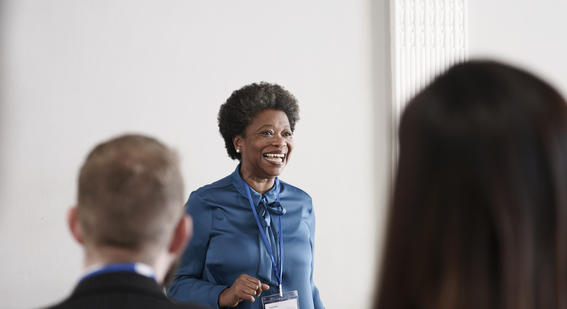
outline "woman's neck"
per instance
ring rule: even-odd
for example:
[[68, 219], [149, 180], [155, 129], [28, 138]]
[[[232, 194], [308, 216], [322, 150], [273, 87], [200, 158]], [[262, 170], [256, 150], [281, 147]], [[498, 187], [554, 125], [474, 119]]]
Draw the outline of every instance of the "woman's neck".
[[263, 194], [271, 189], [274, 185], [275, 177], [270, 177], [266, 178], [262, 177], [258, 177], [248, 170], [241, 167], [240, 172], [242, 177], [246, 183], [258, 193]]

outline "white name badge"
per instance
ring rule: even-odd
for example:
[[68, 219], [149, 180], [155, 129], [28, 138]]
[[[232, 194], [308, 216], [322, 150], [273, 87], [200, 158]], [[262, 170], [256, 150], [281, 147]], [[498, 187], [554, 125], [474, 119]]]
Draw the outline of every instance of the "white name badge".
[[281, 296], [278, 294], [262, 297], [262, 304], [264, 309], [299, 309], [298, 294], [298, 290], [293, 290], [295, 291], [290, 291], [285, 293]]

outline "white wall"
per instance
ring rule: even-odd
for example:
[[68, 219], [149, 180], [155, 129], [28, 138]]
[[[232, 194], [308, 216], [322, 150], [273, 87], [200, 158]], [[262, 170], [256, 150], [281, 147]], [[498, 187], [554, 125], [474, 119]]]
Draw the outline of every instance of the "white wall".
[[567, 2], [556, 0], [541, 0], [537, 1], [525, 0], [501, 0], [497, 1], [485, 0], [468, 0], [469, 14], [468, 22], [469, 32], [469, 48], [471, 57], [491, 57], [511, 62], [529, 69], [542, 76], [555, 85], [565, 94], [567, 93], [567, 40], [565, 40], [565, 29], [567, 29], [567, 20], [564, 15], [567, 10]]
[[69, 236], [64, 219], [67, 208], [74, 203], [77, 170], [88, 151], [99, 141], [124, 132], [140, 132], [153, 135], [176, 147], [182, 155], [188, 192], [231, 173], [236, 163], [227, 158], [217, 129], [216, 116], [219, 107], [232, 91], [250, 82], [265, 80], [282, 84], [299, 98], [302, 118], [297, 126], [294, 158], [281, 178], [304, 189], [314, 198], [317, 217], [315, 278], [327, 308], [364, 308], [369, 306], [373, 287], [376, 235], [381, 229], [378, 215], [384, 202], [389, 166], [389, 113], [387, 82], [386, 1], [355, 0], [219, 1], [148, 1], [4, 0], [0, 5], [0, 245], [0, 298], [5, 308], [25, 308], [41, 306], [58, 300], [68, 294], [80, 274], [82, 252]]

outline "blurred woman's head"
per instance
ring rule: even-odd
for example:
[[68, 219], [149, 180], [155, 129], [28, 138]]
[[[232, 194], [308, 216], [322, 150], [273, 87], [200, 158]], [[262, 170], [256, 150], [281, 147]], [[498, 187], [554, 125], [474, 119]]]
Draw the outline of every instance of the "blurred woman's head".
[[293, 135], [295, 124], [299, 119], [299, 109], [296, 100], [293, 95], [277, 84], [261, 83], [253, 83], [233, 92], [226, 102], [221, 106], [218, 117], [219, 129], [223, 137], [228, 155], [233, 159], [237, 159], [241, 161], [242, 168], [247, 169], [257, 177], [272, 178], [279, 175], [289, 160], [293, 146]]
[[399, 134], [400, 155], [389, 219], [377, 304], [379, 308], [564, 308], [567, 285], [567, 107], [561, 95], [548, 84], [530, 73], [501, 63], [486, 61], [471, 61], [454, 66], [437, 78], [409, 103], [401, 118]]

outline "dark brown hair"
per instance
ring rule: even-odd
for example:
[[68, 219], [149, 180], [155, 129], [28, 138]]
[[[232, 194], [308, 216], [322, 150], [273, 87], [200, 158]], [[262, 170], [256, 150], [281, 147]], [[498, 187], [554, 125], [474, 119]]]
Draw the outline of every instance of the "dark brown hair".
[[553, 87], [530, 73], [508, 65], [489, 61], [471, 61], [456, 65], [437, 78], [411, 101], [403, 113], [400, 125], [400, 154], [389, 217], [387, 233], [375, 308], [386, 309], [447, 309], [452, 308], [473, 309], [540, 309], [567, 308], [567, 109], [565, 101]]
[[116, 247], [135, 251], [146, 250], [150, 247], [163, 246], [171, 235], [177, 221], [182, 217], [184, 193], [183, 182], [176, 153], [155, 139], [139, 135], [124, 135], [105, 142], [95, 147], [88, 156], [80, 171], [78, 190], [78, 213], [86, 244], [98, 247]]

